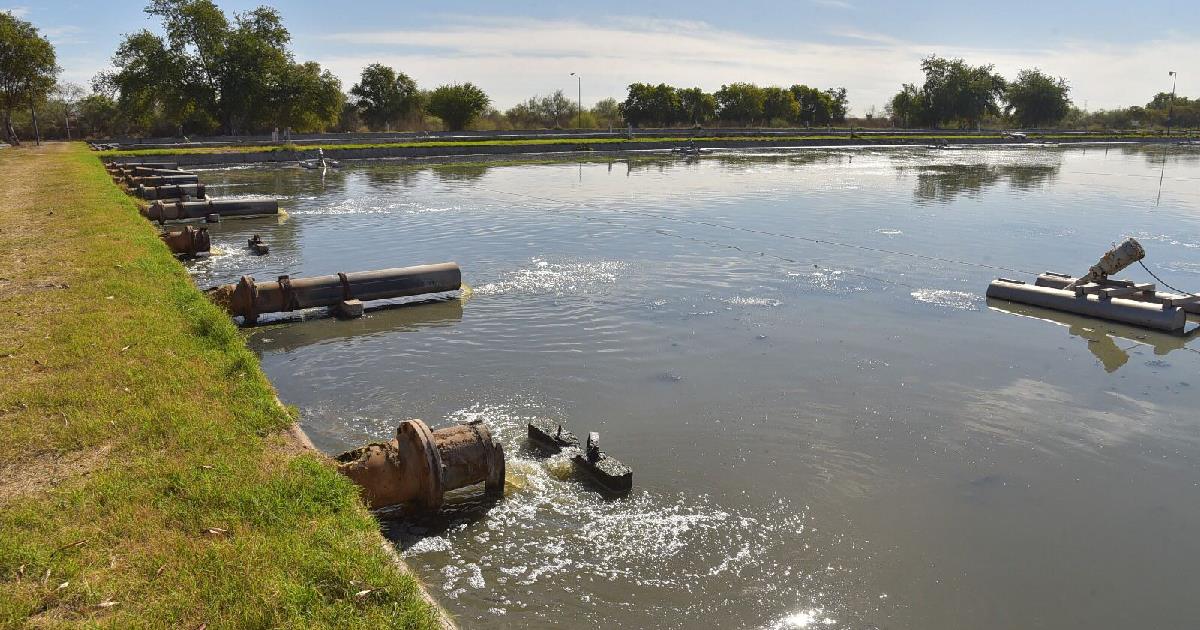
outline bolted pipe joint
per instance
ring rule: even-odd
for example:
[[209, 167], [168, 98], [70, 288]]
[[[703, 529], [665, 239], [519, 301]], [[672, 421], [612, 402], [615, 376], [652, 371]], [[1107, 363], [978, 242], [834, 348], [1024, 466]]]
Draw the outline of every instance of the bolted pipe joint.
[[337, 456], [338, 471], [358, 485], [367, 504], [373, 509], [396, 505], [407, 505], [426, 511], [436, 511], [441, 507], [446, 492], [482, 483], [488, 496], [502, 496], [504, 488], [505, 462], [503, 448], [491, 435], [487, 427], [479, 423], [453, 426], [432, 431], [421, 419], [400, 422], [395, 439], [386, 443], [373, 443]]

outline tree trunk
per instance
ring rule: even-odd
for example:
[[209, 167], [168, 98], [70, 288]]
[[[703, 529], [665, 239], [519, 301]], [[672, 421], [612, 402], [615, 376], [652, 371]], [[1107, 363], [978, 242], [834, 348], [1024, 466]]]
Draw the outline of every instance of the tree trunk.
[[9, 144], [16, 146], [20, 146], [20, 141], [11, 122], [11, 111], [5, 109], [3, 124], [3, 130]]
[[36, 111], [32, 98], [30, 101], [30, 111], [33, 125], [35, 133], [35, 142], [37, 146], [40, 146], [40, 132], [37, 120]]

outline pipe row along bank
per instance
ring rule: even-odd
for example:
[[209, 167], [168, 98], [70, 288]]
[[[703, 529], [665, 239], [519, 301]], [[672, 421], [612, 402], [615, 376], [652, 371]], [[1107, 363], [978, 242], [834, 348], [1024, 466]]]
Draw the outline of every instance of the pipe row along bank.
[[[125, 163], [112, 161], [106, 163], [106, 167], [115, 183], [124, 187], [127, 193], [150, 203], [141, 205], [141, 211], [144, 216], [163, 225], [170, 221], [185, 221], [202, 219], [211, 222], [218, 222], [222, 216], [237, 217], [279, 215], [279, 202], [271, 199], [211, 199], [196, 173], [183, 170], [175, 162], [147, 162]], [[173, 254], [186, 257], [199, 257], [211, 254], [211, 239], [206, 228], [189, 226], [179, 230], [165, 230], [160, 236]], [[259, 248], [251, 247], [257, 253], [264, 253], [264, 244]]]

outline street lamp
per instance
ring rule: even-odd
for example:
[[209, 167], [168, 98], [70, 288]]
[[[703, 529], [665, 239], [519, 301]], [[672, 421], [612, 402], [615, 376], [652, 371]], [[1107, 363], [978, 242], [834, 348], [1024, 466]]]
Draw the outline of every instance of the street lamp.
[[1172, 77], [1172, 87], [1171, 98], [1169, 102], [1167, 124], [1167, 135], [1170, 135], [1173, 113], [1173, 104], [1175, 96], [1177, 73], [1174, 71], [1169, 71], [1169, 76]]
[[581, 113], [582, 115], [581, 100], [581, 76], [572, 71], [569, 76], [575, 76], [577, 79], [577, 129], [581, 128], [582, 124]]

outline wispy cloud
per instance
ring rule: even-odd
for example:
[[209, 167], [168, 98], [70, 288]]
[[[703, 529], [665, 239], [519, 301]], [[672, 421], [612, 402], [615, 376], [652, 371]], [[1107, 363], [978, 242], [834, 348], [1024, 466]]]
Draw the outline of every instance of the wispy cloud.
[[86, 31], [79, 26], [69, 25], [63, 25], [62, 26], [42, 28], [40, 32], [56, 46], [67, 44], [80, 44], [89, 43], [81, 35]]
[[810, 4], [823, 7], [847, 10], [857, 9], [852, 3], [844, 0], [809, 0]]
[[1141, 102], [1162, 89], [1160, 77], [1171, 60], [1200, 58], [1200, 40], [1189, 36], [1117, 46], [1084, 41], [1049, 44], [1040, 50], [949, 46], [849, 30], [825, 34], [824, 41], [756, 37], [698, 22], [623, 20], [597, 24], [574, 21], [465, 17], [451, 19], [445, 27], [336, 33], [322, 37], [345, 53], [312, 55], [339, 75], [349, 88], [366, 64], [377, 62], [393, 65], [427, 86], [450, 82], [474, 81], [490, 93], [498, 107], [504, 108], [531, 96], [574, 87], [570, 71], [583, 76], [584, 101], [622, 95], [630, 82], [661, 82], [714, 89], [732, 81], [749, 81], [767, 85], [807, 84], [819, 87], [846, 86], [854, 112], [887, 102], [903, 82], [920, 82], [919, 61], [927, 55], [961, 56], [974, 63], [995, 63], [997, 70], [1011, 78], [1020, 69], [1036, 66], [1070, 80], [1075, 100], [1092, 108], [1121, 106]]
[[23, 18], [30, 13], [30, 7], [26, 6], [13, 6], [11, 7], [0, 7], [0, 12], [6, 12], [17, 18]]

